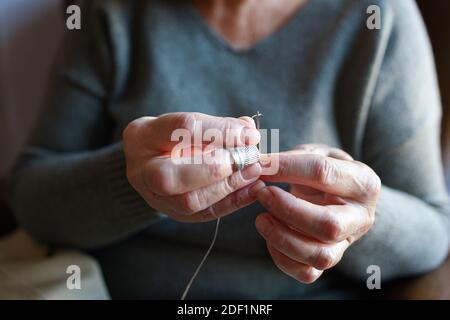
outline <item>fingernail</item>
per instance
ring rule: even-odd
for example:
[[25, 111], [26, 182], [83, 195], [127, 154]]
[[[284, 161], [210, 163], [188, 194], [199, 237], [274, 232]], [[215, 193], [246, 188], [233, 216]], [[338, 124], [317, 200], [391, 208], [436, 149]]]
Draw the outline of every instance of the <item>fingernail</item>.
[[259, 216], [256, 220], [255, 224], [257, 229], [262, 235], [267, 237], [271, 232], [274, 226], [273, 222], [266, 216]]
[[272, 192], [267, 189], [268, 188], [263, 188], [258, 192], [257, 197], [258, 199], [264, 207], [269, 208], [271, 204], [273, 196]]
[[259, 191], [265, 187], [265, 183], [260, 180], [259, 180], [253, 184], [249, 189], [249, 193], [250, 197], [251, 197], [255, 198]]
[[261, 172], [261, 166], [257, 163], [256, 163], [244, 168], [241, 172], [242, 177], [246, 180], [250, 180], [260, 176]]
[[255, 145], [259, 143], [261, 138], [260, 135], [259, 131], [255, 129], [245, 128], [242, 131], [241, 141], [249, 145]]

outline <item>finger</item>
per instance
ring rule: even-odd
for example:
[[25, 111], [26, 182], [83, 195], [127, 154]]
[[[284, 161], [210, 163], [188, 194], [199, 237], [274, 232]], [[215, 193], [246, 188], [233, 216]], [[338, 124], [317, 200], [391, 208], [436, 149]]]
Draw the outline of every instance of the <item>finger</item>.
[[335, 205], [346, 204], [345, 200], [337, 196], [332, 195], [310, 187], [296, 184], [291, 185], [290, 192], [297, 197], [317, 205]]
[[147, 163], [143, 173], [144, 184], [155, 193], [164, 196], [178, 195], [204, 187], [227, 178], [233, 174], [233, 168], [229, 151], [224, 149], [218, 149], [213, 152], [213, 155], [207, 158], [202, 153], [198, 156], [178, 158], [162, 157], [155, 157], [150, 159]]
[[260, 180], [257, 181], [229, 195], [222, 200], [214, 204], [208, 208], [193, 215], [176, 214], [171, 217], [180, 222], [190, 223], [205, 222], [212, 221], [230, 214], [255, 202], [257, 193], [260, 189], [265, 187], [265, 184]]
[[290, 276], [298, 281], [302, 283], [309, 284], [314, 282], [322, 275], [323, 271], [314, 268], [308, 265], [297, 262], [291, 259], [274, 248], [269, 245], [267, 245], [268, 250], [274, 262], [278, 268], [286, 274]]
[[372, 217], [367, 213], [367, 209], [357, 204], [336, 205], [324, 206], [316, 205], [296, 197], [280, 188], [271, 186], [264, 188], [258, 192], [257, 197], [260, 203], [272, 214], [279, 220], [285, 223], [293, 228], [309, 237], [319, 240], [326, 243], [335, 243], [340, 242], [350, 237], [361, 230], [371, 225], [372, 221]]
[[300, 155], [281, 153], [278, 158], [279, 164], [279, 171], [274, 175], [264, 176], [262, 180], [272, 182], [281, 182], [305, 185], [332, 194], [357, 200], [375, 200], [381, 185], [379, 178], [368, 166], [355, 161], [346, 161], [318, 155], [306, 154]]
[[206, 209], [202, 214], [209, 215], [217, 218], [222, 217], [237, 210], [241, 208], [249, 205], [256, 200], [256, 194], [266, 185], [261, 180], [257, 180], [257, 181], [248, 186], [237, 191], [227, 196], [227, 197]]
[[212, 140], [206, 141], [202, 140], [207, 132], [212, 133], [217, 132], [221, 137], [213, 136], [221, 141], [221, 146], [234, 147], [229, 145], [230, 141], [234, 141], [236, 146], [242, 146], [246, 144], [253, 145], [259, 144], [260, 135], [252, 123], [243, 119], [227, 117], [218, 117], [200, 113], [186, 112], [172, 113], [163, 115], [154, 120], [151, 125], [145, 126], [145, 136], [148, 137], [148, 143], [149, 147], [165, 151], [169, 151], [175, 146], [180, 143], [180, 139], [189, 140], [184, 142], [195, 144], [210, 144]]
[[168, 197], [166, 197], [166, 200], [171, 203], [176, 212], [182, 214], [191, 215], [206, 209], [212, 205], [218, 202], [234, 192], [258, 180], [261, 172], [261, 168], [259, 164], [254, 164], [241, 171], [236, 172], [227, 178], [207, 186], [184, 194]]
[[297, 184], [293, 184], [290, 189], [290, 193], [291, 193], [297, 197], [298, 197], [309, 202], [319, 205], [326, 205], [325, 196], [327, 194], [319, 190], [306, 186], [299, 185]]
[[336, 244], [325, 244], [306, 237], [295, 231], [291, 228], [275, 219], [268, 214], [262, 214], [256, 218], [256, 225], [257, 229], [271, 247], [276, 249], [291, 259], [311, 266], [320, 270], [326, 270], [336, 265], [341, 260], [342, 256], [349, 245], [348, 241], [344, 240]]
[[336, 148], [331, 148], [327, 156], [334, 158], [343, 160], [352, 161], [354, 160], [353, 157], [346, 152], [340, 149]]
[[302, 144], [294, 147], [295, 150], [288, 151], [293, 153], [302, 154], [316, 154], [331, 157], [338, 159], [352, 161], [353, 159], [351, 155], [344, 151], [340, 149], [328, 146], [324, 144]]

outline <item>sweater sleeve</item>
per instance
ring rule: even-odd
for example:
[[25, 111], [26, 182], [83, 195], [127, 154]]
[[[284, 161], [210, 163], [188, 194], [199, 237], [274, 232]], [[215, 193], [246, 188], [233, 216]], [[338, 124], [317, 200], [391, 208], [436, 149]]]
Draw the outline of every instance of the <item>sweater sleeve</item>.
[[97, 7], [99, 2], [93, 1], [83, 10], [82, 31], [71, 31], [65, 46], [64, 60], [56, 70], [54, 82], [37, 127], [10, 177], [10, 204], [20, 225], [39, 240], [51, 244], [89, 249], [99, 247], [121, 239], [157, 220], [159, 217], [134, 190], [127, 181], [124, 156], [121, 141], [110, 144], [113, 140], [112, 133], [115, 125], [108, 112], [112, 97], [117, 74], [114, 70], [112, 48], [113, 40], [108, 34], [111, 28], [106, 28], [107, 23]]
[[439, 138], [441, 114], [440, 100], [431, 50], [419, 12], [411, 0], [397, 0], [394, 10], [381, 11], [385, 16], [382, 27], [390, 35], [378, 69], [377, 82], [372, 97], [366, 125], [362, 160], [374, 169], [380, 177], [383, 184], [377, 207], [375, 224], [368, 234], [350, 248], [339, 266], [340, 270], [354, 278], [364, 280], [368, 277], [366, 270], [369, 265], [380, 266], [382, 281], [402, 276], [409, 276], [429, 271], [439, 266], [448, 255], [450, 229], [449, 225], [450, 209], [442, 169]]

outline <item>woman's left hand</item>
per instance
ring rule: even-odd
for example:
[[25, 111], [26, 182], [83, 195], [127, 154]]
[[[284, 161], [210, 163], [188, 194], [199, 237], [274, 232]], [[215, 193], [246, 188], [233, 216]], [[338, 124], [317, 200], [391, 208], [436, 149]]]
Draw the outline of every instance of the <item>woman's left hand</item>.
[[[367, 233], [374, 223], [376, 203], [381, 186], [380, 180], [373, 170], [363, 163], [356, 161], [344, 151], [326, 146], [309, 144], [300, 146], [291, 151], [278, 154], [279, 170], [275, 175], [261, 177], [263, 181], [291, 183], [290, 193], [273, 186], [263, 188], [257, 195], [258, 199], [268, 212], [258, 216], [256, 220], [257, 229], [266, 241], [268, 250], [279, 269], [302, 283], [312, 283], [320, 277], [323, 271], [336, 265], [350, 245]], [[268, 164], [273, 156], [262, 159], [263, 166]]]

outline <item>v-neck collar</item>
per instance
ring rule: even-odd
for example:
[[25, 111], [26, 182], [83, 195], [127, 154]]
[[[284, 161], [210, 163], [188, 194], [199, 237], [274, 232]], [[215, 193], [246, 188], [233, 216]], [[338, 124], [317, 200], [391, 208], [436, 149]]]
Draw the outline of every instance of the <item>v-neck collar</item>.
[[309, 0], [304, 4], [284, 23], [269, 35], [259, 40], [248, 48], [244, 49], [235, 49], [233, 46], [211, 27], [205, 19], [190, 1], [186, 4], [186, 8], [196, 24], [197, 24], [199, 28], [208, 39], [220, 47], [228, 51], [237, 55], [244, 55], [258, 50], [268, 45], [286, 33], [289, 33], [293, 28], [294, 30], [312, 5], [313, 0]]

